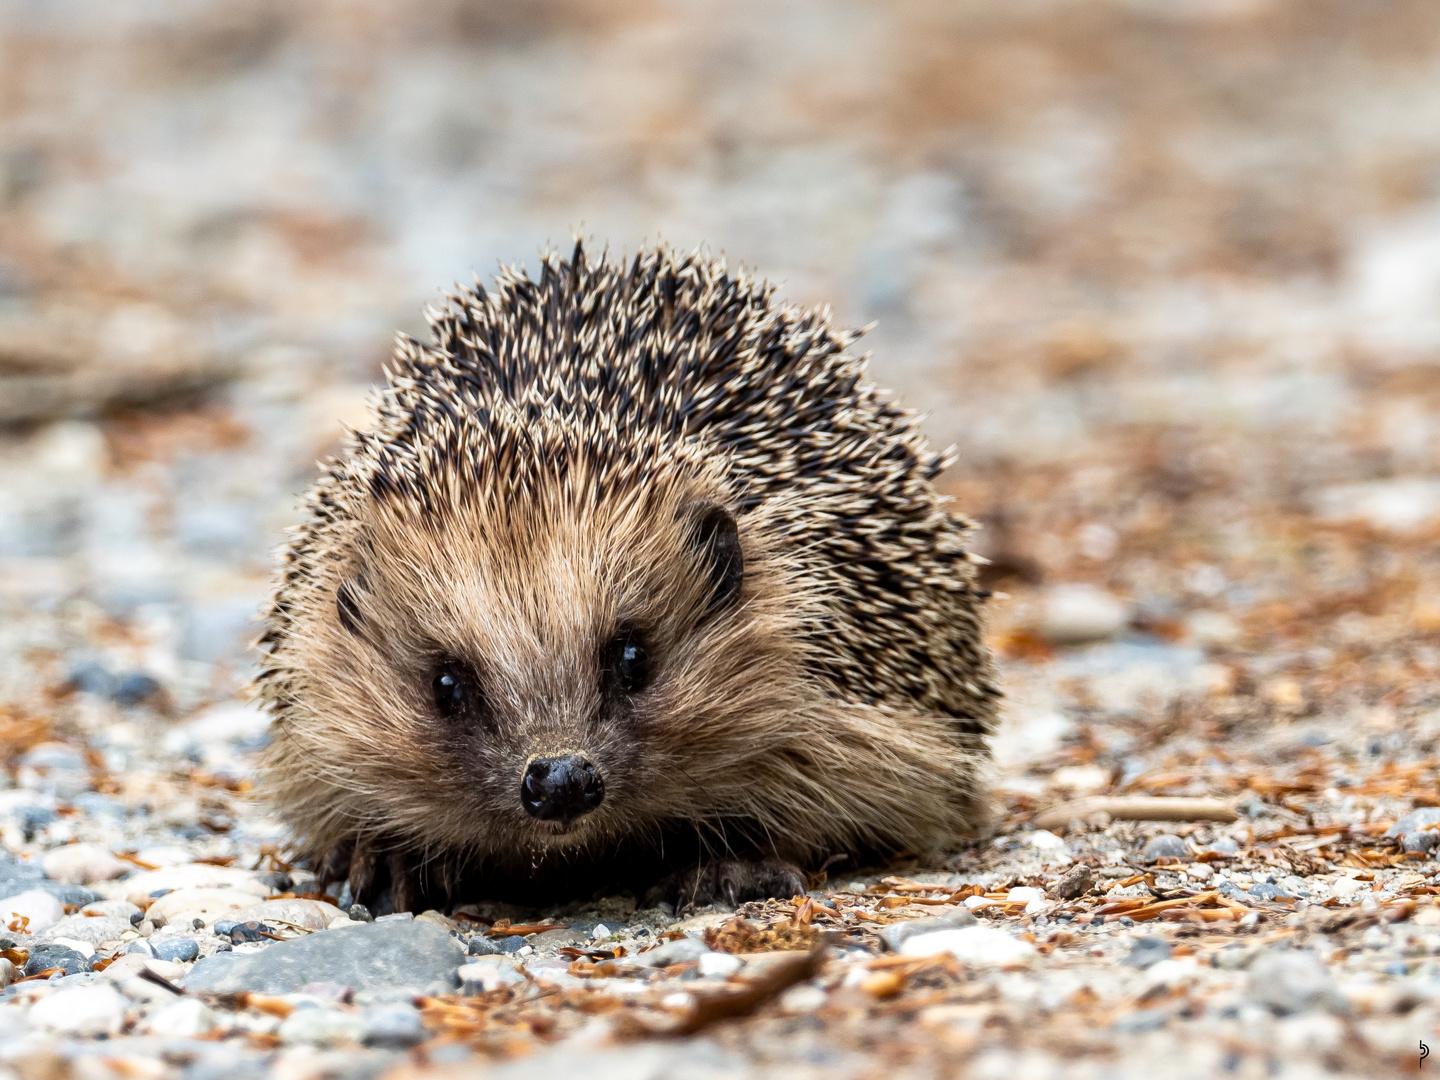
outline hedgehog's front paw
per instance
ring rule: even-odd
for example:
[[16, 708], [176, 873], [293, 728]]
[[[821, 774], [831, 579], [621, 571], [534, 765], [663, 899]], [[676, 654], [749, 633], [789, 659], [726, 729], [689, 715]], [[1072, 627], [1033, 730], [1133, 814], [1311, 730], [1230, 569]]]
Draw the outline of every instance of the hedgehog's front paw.
[[673, 904], [677, 912], [714, 903], [726, 903], [732, 908], [746, 902], [773, 898], [785, 899], [806, 893], [806, 876], [797, 865], [775, 858], [756, 860], [721, 860], [670, 875], [647, 892], [645, 902], [650, 905], [663, 901]]
[[324, 865], [324, 881], [346, 880], [353, 903], [374, 907], [389, 884], [389, 909], [398, 912], [423, 910], [420, 882], [415, 862], [406, 851], [397, 847], [382, 848], [373, 838], [362, 837], [346, 839], [327, 855]]

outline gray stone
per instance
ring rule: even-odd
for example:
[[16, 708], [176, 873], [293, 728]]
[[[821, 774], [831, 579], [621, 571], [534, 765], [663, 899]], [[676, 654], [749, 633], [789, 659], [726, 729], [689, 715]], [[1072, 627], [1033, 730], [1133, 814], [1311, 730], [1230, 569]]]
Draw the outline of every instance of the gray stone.
[[296, 1009], [281, 1025], [277, 1033], [283, 1042], [290, 1044], [305, 1044], [326, 1046], [359, 1042], [364, 1033], [364, 1022], [361, 1016], [332, 1008], [318, 1007]]
[[0, 858], [0, 898], [33, 890], [40, 890], [48, 893], [65, 904], [82, 906], [104, 899], [100, 894], [84, 886], [67, 884], [45, 879], [43, 871], [39, 865]]
[[501, 952], [494, 942], [480, 934], [476, 934], [468, 940], [468, 953], [472, 956], [495, 955]]
[[134, 929], [129, 919], [117, 916], [90, 917], [83, 915], [74, 915], [62, 919], [36, 935], [37, 940], [47, 942], [59, 939], [67, 939], [85, 942], [93, 947], [103, 942], [120, 940], [123, 934]]
[[1164, 1007], [1158, 1007], [1125, 1014], [1113, 1022], [1112, 1030], [1120, 1034], [1135, 1034], [1163, 1029], [1168, 1024], [1170, 1017], [1170, 1010]]
[[652, 950], [636, 956], [633, 962], [641, 966], [654, 967], [665, 967], [698, 959], [703, 954], [710, 951], [702, 940], [687, 937], [667, 942]]
[[1242, 901], [1255, 899], [1245, 891], [1241, 889], [1232, 882], [1227, 880], [1222, 882], [1216, 887], [1216, 891], [1221, 895], [1229, 899], [1241, 900]]
[[904, 941], [915, 936], [936, 931], [976, 925], [978, 920], [969, 910], [961, 908], [932, 918], [925, 918], [888, 924], [879, 931], [879, 935], [891, 951], [899, 952]]
[[199, 954], [199, 947], [197, 942], [189, 938], [179, 937], [153, 942], [154, 953], [157, 958], [168, 961], [180, 963], [186, 963], [196, 960]]
[[502, 957], [484, 957], [462, 966], [458, 972], [464, 995], [471, 996], [491, 992], [502, 988], [523, 985], [526, 981], [525, 976], [521, 974], [512, 961]]
[[1440, 823], [1440, 807], [1421, 807], [1401, 816], [1384, 833], [1384, 837], [1402, 837]]
[[132, 672], [118, 678], [110, 695], [113, 701], [122, 706], [132, 706], [141, 704], [159, 695], [162, 691], [162, 685], [151, 676], [142, 672]]
[[1312, 953], [1288, 949], [1272, 949], [1256, 959], [1250, 969], [1250, 985], [1252, 998], [1280, 1015], [1291, 1015], [1315, 1009], [1327, 1008], [1338, 1011], [1344, 1007], [1343, 998], [1338, 994], [1329, 971]]
[[1271, 901], [1282, 895], [1282, 890], [1274, 884], [1259, 881], [1252, 886], [1246, 891], [1251, 898], [1262, 901]]
[[1089, 865], [1081, 864], [1074, 867], [1046, 890], [1051, 899], [1065, 901], [1075, 900], [1089, 891], [1093, 886], [1093, 874]]
[[49, 969], [60, 968], [68, 975], [91, 971], [92, 966], [89, 960], [74, 949], [61, 945], [47, 944], [31, 948], [24, 970], [26, 976], [32, 976]]
[[1170, 944], [1166, 939], [1156, 936], [1147, 936], [1135, 939], [1127, 956], [1122, 962], [1126, 966], [1146, 970], [1158, 962], [1171, 958], [1172, 950]]
[[1141, 860], [1147, 865], [1152, 864], [1161, 858], [1169, 858], [1184, 859], [1190, 856], [1189, 847], [1183, 839], [1175, 835], [1162, 833], [1150, 839], [1142, 849]]
[[258, 952], [218, 954], [198, 961], [184, 981], [185, 989], [221, 992], [251, 991], [269, 994], [295, 993], [307, 983], [319, 981], [340, 983], [361, 990], [395, 987], [415, 987], [427, 993], [451, 993], [460, 983], [455, 973], [464, 959], [463, 945], [444, 931], [424, 922], [376, 922], [338, 928], [273, 944]]
[[419, 1012], [414, 1006], [407, 1003], [373, 1005], [363, 1012], [361, 1041], [367, 1046], [394, 1049], [405, 1049], [425, 1041], [426, 1035]]
[[1413, 852], [1428, 853], [1440, 843], [1440, 832], [1433, 830], [1421, 830], [1401, 835], [1401, 847], [1403, 852]]
[[1281, 895], [1289, 897], [1309, 897], [1311, 893], [1309, 886], [1305, 879], [1296, 875], [1287, 875], [1277, 883], [1281, 890]]

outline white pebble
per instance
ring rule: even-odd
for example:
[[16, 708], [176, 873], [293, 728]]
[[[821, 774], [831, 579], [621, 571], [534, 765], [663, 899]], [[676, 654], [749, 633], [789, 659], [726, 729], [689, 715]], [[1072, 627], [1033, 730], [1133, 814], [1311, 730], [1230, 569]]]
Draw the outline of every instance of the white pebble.
[[136, 854], [136, 860], [160, 868], [190, 863], [193, 856], [187, 849], [177, 846], [170, 845], [150, 847], [139, 850]]
[[601, 923], [595, 926], [591, 933], [592, 940], [601, 940], [609, 937], [612, 932], [605, 924]]
[[19, 973], [12, 962], [8, 959], [0, 958], [0, 989], [6, 988], [19, 977]]
[[1027, 836], [1027, 844], [1043, 852], [1067, 852], [1068, 848], [1063, 838], [1048, 830], [1036, 830]]
[[212, 1031], [216, 1026], [216, 1016], [200, 999], [187, 997], [176, 1000], [151, 1014], [143, 1025], [145, 1031], [154, 1035], [173, 1038], [194, 1038]]
[[251, 907], [259, 900], [255, 895], [237, 889], [225, 888], [183, 888], [167, 894], [155, 900], [146, 911], [147, 918], [156, 923], [163, 919], [166, 924], [189, 928], [197, 918], [207, 925], [237, 910]]
[[29, 1018], [32, 1023], [57, 1033], [77, 1035], [119, 1034], [124, 1022], [125, 1000], [109, 983], [98, 983], [58, 991], [38, 1002], [30, 1009]]
[[977, 895], [973, 895], [966, 898], [962, 903], [968, 909], [974, 909], [986, 905], [992, 901], [983, 896]]
[[1334, 896], [1341, 898], [1347, 898], [1362, 890], [1366, 889], [1367, 885], [1355, 879], [1343, 876], [1332, 883], [1330, 888]]
[[819, 987], [811, 984], [800, 984], [785, 991], [779, 998], [779, 1007], [785, 1011], [792, 1013], [806, 1013], [813, 1012], [825, 1005], [827, 998], [825, 991]]
[[1020, 886], [1012, 888], [1007, 892], [1007, 901], [1024, 901], [1029, 902], [1046, 899], [1044, 892], [1040, 888]]
[[149, 901], [152, 893], [163, 890], [220, 889], [232, 889], [252, 896], [243, 903], [254, 903], [272, 894], [275, 890], [257, 879], [253, 873], [236, 868], [193, 863], [166, 867], [146, 872], [106, 886], [102, 890], [109, 898], [124, 898], [142, 906]]
[[48, 938], [48, 943], [72, 949], [87, 959], [95, 954], [95, 949], [91, 944], [80, 939], [61, 936]]
[[71, 885], [86, 885], [119, 877], [136, 868], [132, 864], [116, 858], [105, 848], [97, 844], [77, 843], [54, 849], [46, 853], [41, 859], [41, 866], [48, 878]]
[[1204, 882], [1212, 878], [1214, 874], [1214, 869], [1207, 864], [1199, 863], [1185, 866], [1184, 871], [1187, 876], [1199, 882]]
[[744, 962], [736, 955], [720, 952], [708, 952], [700, 956], [698, 960], [698, 969], [700, 976], [708, 978], [727, 978], [740, 970]]
[[1037, 954], [1033, 946], [1010, 935], [1001, 930], [985, 926], [972, 926], [937, 931], [912, 937], [902, 943], [900, 951], [901, 955], [924, 956], [947, 952], [964, 962], [979, 965], [1007, 966], [1031, 962]]
[[1116, 598], [1094, 586], [1086, 584], [1066, 584], [1053, 587], [1045, 598], [1039, 629], [1042, 636], [1058, 644], [1077, 644], [1111, 637], [1123, 630], [1128, 622], [1127, 607]]
[[0, 900], [0, 925], [7, 925], [18, 919], [28, 919], [23, 925], [26, 932], [37, 933], [55, 924], [65, 916], [63, 904], [54, 896], [42, 890], [36, 889], [20, 893]]
[[482, 957], [471, 963], [461, 966], [457, 973], [465, 990], [472, 992], [488, 992], [525, 982], [525, 978], [511, 963], [508, 958], [496, 957]]
[[325, 1045], [358, 1043], [364, 1033], [364, 1018], [359, 1014], [343, 1012], [337, 1009], [315, 1007], [297, 1009], [281, 1023], [277, 1033], [282, 1041], [289, 1044], [299, 1043]]

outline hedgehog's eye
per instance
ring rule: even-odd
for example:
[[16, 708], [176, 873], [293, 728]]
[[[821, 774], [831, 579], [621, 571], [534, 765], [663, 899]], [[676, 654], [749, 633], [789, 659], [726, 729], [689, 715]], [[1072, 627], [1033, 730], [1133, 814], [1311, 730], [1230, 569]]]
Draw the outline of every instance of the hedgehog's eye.
[[616, 684], [624, 693], [634, 694], [644, 689], [649, 680], [649, 660], [642, 636], [637, 631], [625, 631], [618, 635], [610, 645], [610, 667]]
[[432, 682], [432, 686], [436, 708], [442, 716], [453, 717], [465, 710], [478, 696], [473, 675], [463, 662], [452, 659], [444, 659], [436, 667]]

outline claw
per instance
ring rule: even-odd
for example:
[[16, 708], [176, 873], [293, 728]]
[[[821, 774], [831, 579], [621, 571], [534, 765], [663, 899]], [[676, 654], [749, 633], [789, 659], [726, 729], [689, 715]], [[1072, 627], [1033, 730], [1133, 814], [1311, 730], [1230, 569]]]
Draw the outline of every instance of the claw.
[[348, 877], [352, 896], [357, 903], [367, 904], [373, 899], [377, 866], [377, 852], [370, 842], [363, 838], [357, 838], [354, 844]]

